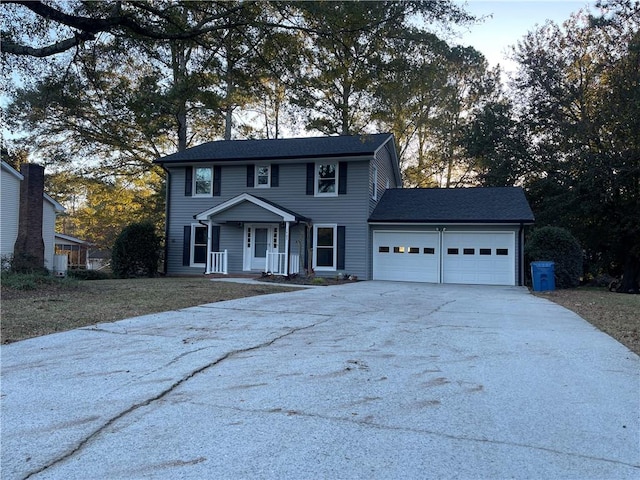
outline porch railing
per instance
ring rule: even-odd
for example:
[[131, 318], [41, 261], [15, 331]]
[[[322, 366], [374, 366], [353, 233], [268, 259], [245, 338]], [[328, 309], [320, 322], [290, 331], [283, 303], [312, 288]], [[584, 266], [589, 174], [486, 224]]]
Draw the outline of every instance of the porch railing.
[[206, 273], [211, 274], [228, 274], [227, 264], [228, 260], [227, 249], [221, 252], [210, 252], [210, 257], [209, 268]]
[[[266, 264], [265, 271], [275, 275], [286, 275], [286, 264], [285, 266], [286, 253], [275, 253], [267, 252], [266, 259]], [[299, 255], [293, 253], [289, 258], [289, 274], [298, 274], [300, 263]]]

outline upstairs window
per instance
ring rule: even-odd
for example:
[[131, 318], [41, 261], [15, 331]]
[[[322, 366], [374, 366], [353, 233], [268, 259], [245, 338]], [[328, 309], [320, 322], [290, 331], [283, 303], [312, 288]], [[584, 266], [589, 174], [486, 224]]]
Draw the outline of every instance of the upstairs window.
[[211, 196], [213, 189], [213, 172], [211, 167], [196, 167], [194, 170], [194, 196]]
[[[347, 195], [347, 180], [348, 162], [330, 163], [319, 163], [311, 162], [307, 164], [306, 187], [306, 195], [325, 196]], [[274, 182], [272, 173], [272, 187]]]
[[271, 170], [269, 165], [256, 165], [255, 175], [256, 179], [256, 188], [269, 188], [271, 184]]
[[337, 164], [333, 163], [329, 164], [317, 164], [316, 173], [316, 195], [321, 195], [332, 196], [337, 195], [336, 183], [337, 179]]

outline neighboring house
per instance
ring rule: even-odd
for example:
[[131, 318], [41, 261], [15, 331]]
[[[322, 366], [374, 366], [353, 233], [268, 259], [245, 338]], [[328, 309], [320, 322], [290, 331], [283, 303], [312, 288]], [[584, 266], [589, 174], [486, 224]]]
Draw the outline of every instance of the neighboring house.
[[70, 269], [88, 269], [90, 264], [89, 259], [89, 250], [90, 246], [89, 242], [84, 241], [78, 238], [63, 234], [57, 233], [55, 235], [55, 251], [56, 255], [67, 255], [67, 267]]
[[[34, 173], [27, 179], [32, 181], [31, 188], [25, 184], [25, 176], [2, 160], [1, 177], [1, 215], [0, 232], [1, 242], [0, 254], [4, 260], [14, 255], [15, 247], [21, 230], [24, 237], [32, 236], [34, 232], [41, 232], [42, 242], [36, 249], [44, 247], [37, 255], [43, 254], [44, 260], [44, 268], [53, 269], [54, 263], [54, 250], [55, 220], [57, 215], [64, 212], [64, 207], [44, 192], [43, 185], [43, 168], [37, 165], [29, 164], [24, 164], [22, 168], [33, 169]], [[33, 203], [36, 209], [42, 212], [33, 212], [34, 209], [28, 209], [22, 208], [24, 218], [21, 220], [21, 203], [25, 202], [25, 198]], [[33, 225], [34, 221], [41, 224], [39, 226]]]
[[361, 279], [381, 279], [431, 282], [521, 284], [523, 277], [522, 253], [523, 227], [534, 220], [521, 188], [440, 190], [434, 189], [403, 189], [394, 139], [390, 133], [373, 135], [209, 142], [156, 160], [167, 171], [166, 270], [168, 274], [271, 272], [284, 275], [312, 271], [319, 276], [354, 275]]
[[107, 251], [91, 249], [88, 254], [88, 270], [102, 270], [110, 267], [111, 253], [110, 251]]

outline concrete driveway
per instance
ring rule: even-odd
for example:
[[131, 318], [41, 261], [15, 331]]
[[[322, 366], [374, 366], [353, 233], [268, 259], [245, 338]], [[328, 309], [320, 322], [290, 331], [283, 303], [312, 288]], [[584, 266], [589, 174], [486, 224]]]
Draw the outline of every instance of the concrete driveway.
[[640, 358], [572, 313], [519, 287], [457, 286], [383, 282], [364, 282], [338, 287], [327, 287], [235, 300], [105, 324], [2, 346], [2, 479], [170, 479], [311, 478], [372, 479], [411, 478], [576, 478], [619, 479], [640, 477]]

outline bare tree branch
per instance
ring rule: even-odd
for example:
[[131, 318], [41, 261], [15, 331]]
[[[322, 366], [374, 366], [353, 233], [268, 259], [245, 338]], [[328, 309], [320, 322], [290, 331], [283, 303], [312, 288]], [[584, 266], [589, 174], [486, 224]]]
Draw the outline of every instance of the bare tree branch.
[[154, 8], [151, 4], [144, 2], [129, 2], [128, 4], [149, 18], [149, 14], [176, 28], [171, 31], [165, 29], [155, 28], [145, 25], [132, 13], [122, 13], [122, 2], [118, 2], [107, 17], [101, 18], [68, 14], [41, 1], [3, 0], [3, 3], [19, 5], [26, 8], [40, 17], [55, 23], [69, 27], [77, 30], [72, 37], [40, 47], [34, 47], [21, 44], [10, 38], [2, 38], [0, 49], [3, 53], [22, 56], [45, 57], [64, 52], [85, 42], [95, 40], [97, 34], [103, 32], [114, 33], [121, 29], [144, 37], [159, 40], [189, 40], [210, 32], [247, 25], [245, 22], [218, 24], [211, 24], [217, 20], [223, 19], [244, 8], [242, 4], [227, 9], [222, 13], [206, 17], [194, 27], [178, 23], [170, 14], [171, 6], [165, 10]]

